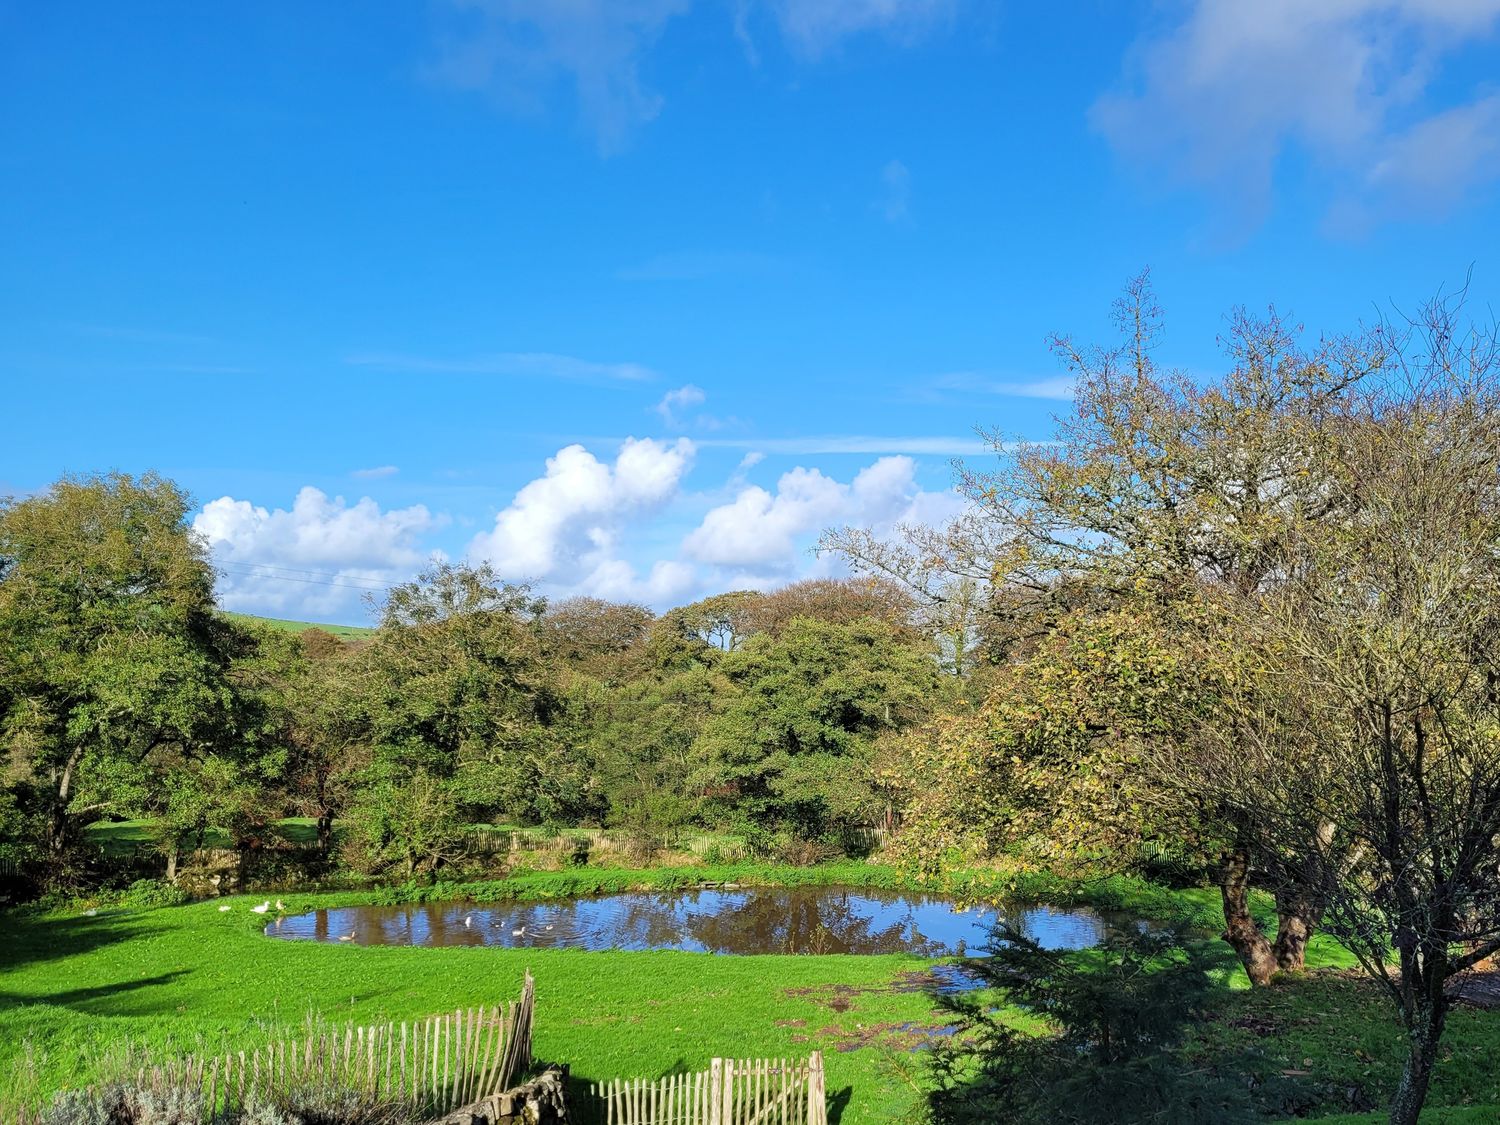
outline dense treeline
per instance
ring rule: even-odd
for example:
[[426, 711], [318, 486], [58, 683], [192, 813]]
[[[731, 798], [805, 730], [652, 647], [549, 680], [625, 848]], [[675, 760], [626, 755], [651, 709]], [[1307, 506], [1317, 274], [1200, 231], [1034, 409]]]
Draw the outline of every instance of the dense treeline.
[[406, 877], [432, 874], [459, 858], [470, 826], [481, 823], [618, 825], [649, 846], [693, 824], [743, 833], [757, 849], [835, 848], [850, 830], [882, 822], [892, 811], [874, 765], [886, 739], [928, 718], [955, 689], [940, 667], [937, 642], [916, 624], [909, 598], [890, 583], [872, 579], [808, 581], [768, 594], [734, 591], [656, 616], [644, 607], [577, 598], [552, 604], [478, 566], [439, 564], [387, 593], [369, 639], [343, 641], [316, 627], [296, 635], [215, 611], [210, 560], [186, 528], [189, 500], [167, 479], [113, 476], [63, 479], [44, 494], [6, 503], [0, 514], [0, 624], [5, 640], [0, 689], [9, 766], [4, 804], [6, 849], [57, 887], [86, 878], [84, 828], [103, 817], [152, 818], [169, 861], [219, 832], [246, 849], [268, 841], [272, 823], [290, 814], [315, 818], [320, 850], [357, 871]]

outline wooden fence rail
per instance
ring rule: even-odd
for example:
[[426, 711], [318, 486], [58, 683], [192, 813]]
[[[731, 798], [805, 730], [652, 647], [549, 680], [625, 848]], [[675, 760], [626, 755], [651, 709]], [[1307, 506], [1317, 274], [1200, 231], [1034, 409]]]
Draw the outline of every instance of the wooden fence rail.
[[815, 1052], [806, 1060], [770, 1059], [713, 1059], [709, 1070], [654, 1079], [617, 1080], [591, 1086], [592, 1109], [598, 1125], [827, 1125], [826, 1086], [821, 1052]]
[[137, 1084], [150, 1089], [201, 1089], [206, 1122], [230, 1108], [243, 1105], [252, 1093], [273, 1096], [308, 1086], [334, 1086], [376, 1099], [401, 1101], [423, 1112], [441, 1115], [509, 1088], [531, 1065], [531, 1028], [534, 1009], [534, 981], [528, 971], [519, 1002], [460, 1010], [419, 1021], [311, 1029], [303, 1036], [272, 1041], [258, 1049], [209, 1057], [192, 1056], [138, 1067]]

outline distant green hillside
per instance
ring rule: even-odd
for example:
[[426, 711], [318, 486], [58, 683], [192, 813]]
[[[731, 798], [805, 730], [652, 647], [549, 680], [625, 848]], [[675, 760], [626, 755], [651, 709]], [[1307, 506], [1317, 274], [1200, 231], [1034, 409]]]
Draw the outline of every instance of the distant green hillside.
[[375, 632], [374, 628], [366, 627], [285, 620], [238, 613], [225, 613], [228, 617], [257, 623], [275, 628], [298, 633], [314, 628], [320, 629], [333, 635], [345, 639], [367, 637]]

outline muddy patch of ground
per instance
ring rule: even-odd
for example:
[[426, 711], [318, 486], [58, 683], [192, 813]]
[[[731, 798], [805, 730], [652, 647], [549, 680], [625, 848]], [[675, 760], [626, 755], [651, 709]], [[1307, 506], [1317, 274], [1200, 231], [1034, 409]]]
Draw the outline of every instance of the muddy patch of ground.
[[[839, 1053], [871, 1047], [904, 1051], [919, 1050], [930, 1045], [935, 1039], [952, 1036], [956, 1029], [948, 1012], [935, 1008], [928, 1015], [928, 1021], [854, 1022], [845, 1020], [791, 1036], [792, 1043], [806, 1043], [816, 1039]], [[941, 993], [950, 989], [951, 981], [942, 971], [945, 965], [932, 969], [901, 972], [887, 984], [871, 986], [835, 984], [785, 989], [785, 995], [806, 1000], [841, 1015], [855, 1012], [857, 999], [864, 995], [903, 993]], [[778, 1020], [777, 1026], [800, 1029], [808, 1028], [806, 1020]]]

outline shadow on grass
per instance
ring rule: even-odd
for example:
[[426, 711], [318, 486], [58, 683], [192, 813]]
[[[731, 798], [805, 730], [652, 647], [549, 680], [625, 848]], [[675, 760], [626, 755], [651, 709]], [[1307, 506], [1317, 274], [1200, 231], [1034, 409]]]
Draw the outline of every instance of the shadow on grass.
[[110, 1001], [106, 1009], [107, 1014], [114, 1016], [136, 1014], [149, 1014], [167, 1009], [161, 1008], [140, 1008], [135, 1012], [115, 1002], [122, 996], [143, 989], [170, 984], [187, 974], [189, 970], [181, 969], [160, 974], [111, 984], [53, 993], [26, 993], [0, 992], [0, 1006], [45, 1004], [89, 1011], [95, 1001]]
[[845, 1086], [828, 1096], [827, 1101], [828, 1117], [831, 1125], [837, 1125], [842, 1119], [842, 1115], [852, 1099], [853, 1086]]
[[5, 939], [0, 942], [0, 973], [15, 971], [34, 964], [91, 953], [106, 946], [141, 936], [148, 928], [139, 917], [126, 914], [102, 913], [96, 916], [38, 916], [19, 911], [0, 915], [0, 925], [5, 931]]

